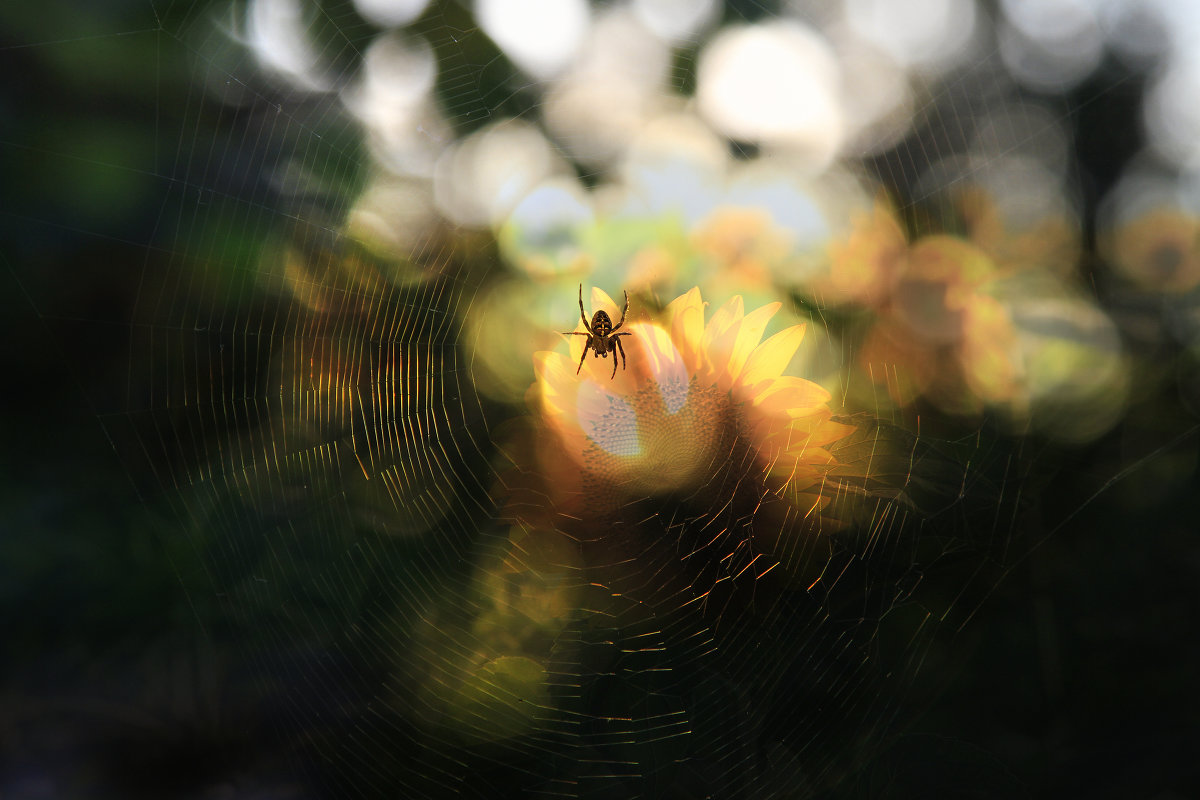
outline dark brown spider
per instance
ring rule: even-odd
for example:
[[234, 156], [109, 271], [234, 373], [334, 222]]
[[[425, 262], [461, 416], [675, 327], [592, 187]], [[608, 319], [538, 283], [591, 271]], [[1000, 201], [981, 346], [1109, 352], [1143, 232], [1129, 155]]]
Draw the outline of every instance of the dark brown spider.
[[579, 295], [579, 305], [581, 317], [588, 332], [561, 332], [567, 335], [580, 335], [588, 337], [577, 370], [577, 376], [589, 351], [594, 351], [594, 356], [606, 358], [610, 352], [614, 354], [614, 364], [611, 379], [615, 377], [618, 351], [621, 358], [621, 368], [625, 369], [625, 353], [618, 337], [632, 334], [628, 332], [615, 332], [623, 325], [629, 305], [628, 294], [624, 291], [625, 303], [620, 322], [614, 327], [608, 314], [602, 310], [596, 310], [589, 325], [582, 303], [582, 284], [580, 284]]

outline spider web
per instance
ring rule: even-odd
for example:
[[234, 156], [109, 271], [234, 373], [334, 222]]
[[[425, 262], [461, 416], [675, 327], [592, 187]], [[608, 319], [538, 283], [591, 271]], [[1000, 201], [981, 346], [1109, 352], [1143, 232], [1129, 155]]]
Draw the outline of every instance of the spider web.
[[[489, 358], [522, 324], [494, 300], [514, 271], [490, 233], [428, 214], [389, 250], [350, 222], [382, 166], [346, 95], [381, 30], [347, 3], [288, 4], [319, 68], [300, 76], [254, 59], [249, 5], [132, 2], [108, 19], [71, 19], [68, 31], [3, 48], [20, 63], [110, 65], [114, 75], [94, 77], [105, 92], [142, 72], [96, 110], [99, 154], [66, 138], [4, 137], [8, 160], [42, 162], [80, 192], [64, 212], [39, 197], [4, 212], [27, 257], [76, 243], [98, 270], [77, 286], [10, 262], [14, 292], [57, 349], [48, 352], [103, 434], [80, 463], [103, 463], [110, 448], [120, 469], [95, 483], [125, 502], [103, 529], [148, 549], [95, 562], [96, 571], [154, 573], [154, 587], [113, 608], [147, 619], [151, 646], [124, 645], [102, 665], [99, 693], [139, 721], [97, 757], [89, 748], [112, 734], [104, 712], [83, 745], [21, 749], [12, 762], [40, 764], [4, 773], [13, 792], [88, 786], [157, 796], [794, 797], [867, 794], [896, 764], [881, 758], [960, 662], [976, 615], [1030, 555], [1089, 517], [1093, 502], [1191, 442], [1190, 424], [1141, 436], [1132, 454], [1012, 425], [992, 410], [970, 416], [888, 400], [888, 385], [850, 372], [851, 354], [831, 337], [818, 357], [842, 370], [842, 416], [856, 431], [839, 445], [827, 534], [786, 540], [762, 520], [761, 507], [779, 499], [756, 472], [753, 442], [736, 432], [717, 442], [723, 460], [692, 493], [629, 493], [604, 480], [588, 486], [587, 514], [552, 525], [561, 538], [534, 538], [528, 519], [547, 508], [546, 476], [526, 449], [541, 431]], [[969, 69], [932, 81], [912, 135], [854, 161], [898, 197], [898, 214], [914, 228], [950, 216], [938, 202], [953, 187], [994, 171], [1009, 154], [1042, 146], [1044, 129], [1017, 126], [991, 158], [952, 162], [997, 103], [1045, 107], [1000, 81], [994, 48]], [[440, 114], [397, 159], [431, 163], [447, 146], [508, 116], [538, 124], [543, 90], [489, 41], [467, 7], [446, 1], [395, 27], [430, 47]], [[1051, 106], [1044, 128], [1075, 127], [1134, 80], [1127, 74]], [[792, 291], [787, 313], [835, 328], [855, 324], [819, 298]], [[675, 49], [672, 91], [691, 91], [703, 35]], [[724, 24], [794, 15], [817, 26], [820, 14], [730, 2]], [[553, 295], [553, 319], [574, 319], [574, 292]], [[119, 341], [120, 359], [92, 362], [88, 345]], [[580, 185], [602, 183], [604, 169], [574, 160]], [[786, 531], [810, 525], [798, 512], [784, 517]], [[129, 210], [105, 207], [112, 194], [132, 198]], [[78, 300], [104, 287], [115, 302]], [[86, 84], [64, 101], [86, 107]], [[133, 688], [112, 677], [133, 665]], [[13, 726], [37, 730], [34, 711]], [[73, 768], [52, 779], [54, 758]], [[525, 369], [533, 353], [511, 346]]]

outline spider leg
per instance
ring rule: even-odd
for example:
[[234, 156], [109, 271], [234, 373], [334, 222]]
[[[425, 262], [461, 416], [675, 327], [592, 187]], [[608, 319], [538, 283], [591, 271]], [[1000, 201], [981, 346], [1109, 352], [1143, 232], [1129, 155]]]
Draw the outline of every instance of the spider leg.
[[615, 348], [616, 344], [619, 340], [614, 339], [610, 339], [608, 345], [608, 349], [613, 352], [613, 369], [611, 377], [610, 375], [610, 380], [614, 378], [617, 367], [617, 356]]
[[629, 301], [627, 291], [623, 290], [625, 298], [625, 302], [620, 322], [611, 330], [615, 331], [620, 328], [623, 324], [625, 320], [629, 305]]
[[[619, 338], [614, 337], [612, 340], [614, 343], [618, 352], [620, 353], [622, 370], [625, 370], [626, 366], [626, 356], [625, 354]], [[616, 356], [614, 352], [614, 374], [615, 376]], [[630, 335], [627, 333], [623, 333], [616, 336], [625, 335]]]
[[582, 283], [579, 286], [579, 305], [581, 317], [586, 329], [590, 334], [592, 331], [585, 314], [582, 302]]
[[577, 376], [581, 369], [583, 363], [586, 358], [589, 349], [591, 345], [591, 339], [590, 336], [588, 340], [585, 344], [577, 370]]

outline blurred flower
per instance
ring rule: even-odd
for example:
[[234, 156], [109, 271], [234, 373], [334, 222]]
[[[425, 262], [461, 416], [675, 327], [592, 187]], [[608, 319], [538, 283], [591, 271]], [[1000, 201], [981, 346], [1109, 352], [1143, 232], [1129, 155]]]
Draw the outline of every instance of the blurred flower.
[[570, 540], [554, 530], [513, 526], [505, 542], [494, 541], [495, 549], [481, 557], [473, 572], [468, 590], [451, 604], [435, 605], [432, 616], [417, 627], [406, 647], [398, 651], [393, 682], [383, 697], [414, 721], [448, 733], [466, 743], [495, 742], [524, 735], [552, 724], [554, 710], [547, 664], [570, 647], [558, 638], [582, 603], [578, 557]]
[[1103, 200], [1097, 215], [1097, 254], [1107, 269], [1096, 274], [1104, 284], [1106, 305], [1125, 336], [1143, 347], [1155, 348], [1170, 341], [1194, 350], [1200, 340], [1200, 216], [1197, 212], [1198, 185], [1195, 174], [1177, 174], [1163, 169], [1162, 165], [1144, 156], [1130, 165], [1117, 184]]
[[977, 412], [981, 403], [1000, 403], [1013, 397], [1021, 380], [1016, 331], [1007, 308], [988, 292], [995, 275], [995, 265], [987, 255], [972, 244], [951, 236], [939, 235], [919, 239], [909, 251], [906, 267], [886, 308], [868, 335], [860, 358], [875, 383], [886, 382], [894, 400], [905, 405], [922, 394], [949, 411]]
[[1114, 267], [1126, 277], [1143, 288], [1170, 293], [1183, 293], [1194, 289], [1200, 282], [1200, 220], [1195, 216], [1177, 208], [1160, 207], [1136, 217], [1116, 227], [1101, 243]]
[[694, 228], [689, 239], [702, 271], [701, 277], [711, 296], [730, 296], [737, 290], [755, 297], [769, 291], [773, 275], [792, 259], [794, 250], [794, 237], [778, 225], [768, 210], [760, 206], [740, 206], [728, 205], [717, 208]]
[[[865, 195], [858, 179], [846, 173], [805, 174], [798, 159], [774, 155], [734, 161], [722, 142], [685, 114], [656, 116], [634, 139], [611, 178], [589, 188], [571, 175], [559, 174], [513, 191], [513, 207], [492, 219], [502, 256], [514, 270], [541, 284], [560, 277], [567, 286], [583, 278], [594, 284], [614, 285], [649, 295], [674, 296], [694, 285], [703, 285], [709, 297], [724, 299], [740, 293], [750, 303], [770, 302], [778, 286], [805, 287], [823, 271], [830, 237], [844, 226], [845, 208], [864, 204]], [[476, 198], [479, 191], [464, 191], [464, 196]]]
[[1012, 281], [1003, 289], [1004, 302], [1016, 326], [1023, 374], [1019, 395], [1009, 405], [1015, 412], [1027, 405], [1032, 425], [1054, 440], [1079, 443], [1092, 440], [1109, 430], [1127, 407], [1131, 384], [1130, 365], [1115, 324], [1089, 295], [1043, 278]]
[[[830, 393], [810, 380], [782, 375], [804, 337], [804, 325], [791, 326], [762, 341], [768, 323], [782, 305], [776, 302], [746, 313], [739, 295], [717, 309], [706, 324], [700, 290], [695, 288], [668, 304], [661, 325], [626, 321], [624, 344], [628, 361], [614, 376], [607, 360], [583, 357], [584, 337], [571, 337], [570, 354], [543, 352], [536, 354], [534, 397], [557, 445], [547, 457], [558, 460], [546, 473], [556, 475], [554, 489], [567, 509], [584, 495], [595, 503], [598, 491], [615, 504], [621, 496], [654, 494], [698, 488], [720, 471], [740, 435], [748, 438], [763, 474], [797, 498], [815, 487], [811, 505], [820, 505], [819, 482], [834, 460], [826, 447], [847, 435], [853, 428], [831, 420]], [[618, 306], [600, 289], [592, 289], [592, 308], [608, 308], [619, 320]]]
[[[1037, 269], [1062, 278], [1071, 275], [1078, 264], [1081, 250], [1081, 237], [1077, 222], [1063, 211], [1049, 209], [1023, 224], [1007, 219], [998, 197], [981, 186], [969, 186], [956, 192], [954, 198], [954, 210], [961, 219], [966, 237], [989, 256], [1000, 271], [1011, 273], [1029, 269]], [[1051, 198], [1042, 197], [1030, 198], [1027, 193], [1018, 202], [1024, 205], [1050, 205]]]
[[815, 285], [822, 297], [837, 304], [852, 303], [874, 308], [882, 305], [894, 289], [907, 256], [907, 239], [902, 227], [884, 201], [877, 199], [869, 212], [860, 211], [852, 215], [851, 228], [845, 236], [832, 240], [829, 245], [829, 276]]

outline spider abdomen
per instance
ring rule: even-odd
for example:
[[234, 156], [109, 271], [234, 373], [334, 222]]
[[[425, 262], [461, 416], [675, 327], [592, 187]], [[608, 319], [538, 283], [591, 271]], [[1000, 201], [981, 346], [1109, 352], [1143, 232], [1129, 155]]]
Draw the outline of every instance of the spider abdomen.
[[608, 335], [613, 329], [612, 323], [608, 314], [604, 310], [599, 310], [594, 313], [590, 324], [593, 334], [603, 337]]

